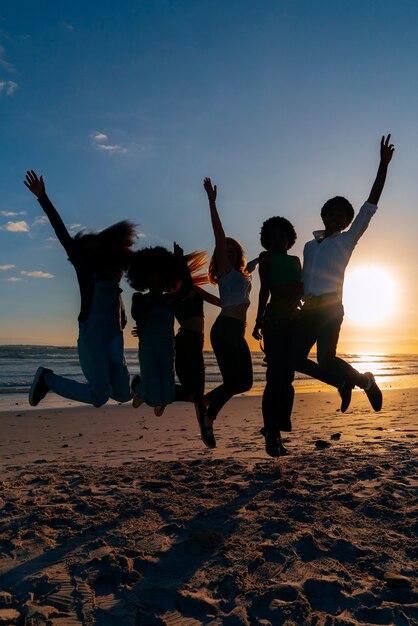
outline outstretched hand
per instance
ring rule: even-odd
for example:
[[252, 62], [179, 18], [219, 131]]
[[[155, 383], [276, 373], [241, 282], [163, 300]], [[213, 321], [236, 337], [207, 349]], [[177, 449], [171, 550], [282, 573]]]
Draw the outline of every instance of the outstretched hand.
[[25, 180], [23, 181], [26, 187], [38, 198], [43, 197], [46, 193], [44, 181], [42, 174], [39, 179], [34, 170], [29, 170], [26, 174]]
[[210, 178], [206, 177], [204, 180], [204, 187], [208, 196], [209, 201], [215, 201], [217, 196], [217, 186], [215, 185], [213, 186]]
[[380, 150], [380, 154], [381, 162], [387, 165], [389, 164], [392, 158], [395, 149], [393, 144], [389, 143], [392, 134], [388, 134], [386, 138], [383, 135], [381, 139]]
[[184, 251], [182, 247], [176, 242], [174, 242], [173, 245], [174, 255], [177, 257], [183, 257], [184, 255]]

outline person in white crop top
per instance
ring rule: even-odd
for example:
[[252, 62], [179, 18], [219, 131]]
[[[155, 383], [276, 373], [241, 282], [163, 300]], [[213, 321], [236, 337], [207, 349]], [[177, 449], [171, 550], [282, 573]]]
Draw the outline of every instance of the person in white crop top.
[[216, 206], [217, 187], [212, 185], [210, 178], [205, 178], [204, 187], [208, 196], [212, 226], [215, 238], [215, 250], [209, 266], [209, 278], [213, 285], [218, 283], [221, 307], [221, 312], [211, 329], [211, 342], [223, 380], [222, 384], [204, 396], [205, 412], [200, 418], [199, 422], [202, 440], [211, 449], [217, 445], [213, 432], [213, 422], [221, 409], [232, 396], [249, 390], [252, 385], [252, 364], [250, 352], [244, 337], [247, 310], [250, 302], [251, 277], [246, 268], [246, 263], [242, 246], [237, 240], [226, 236]]

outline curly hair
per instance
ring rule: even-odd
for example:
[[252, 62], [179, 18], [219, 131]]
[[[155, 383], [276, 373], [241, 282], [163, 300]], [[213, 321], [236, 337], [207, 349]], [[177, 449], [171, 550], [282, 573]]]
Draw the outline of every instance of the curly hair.
[[123, 272], [127, 269], [132, 251], [131, 249], [137, 237], [137, 226], [131, 221], [125, 220], [114, 224], [98, 232], [91, 232], [81, 231], [74, 236], [74, 242], [76, 247], [85, 258], [91, 266], [95, 273], [101, 276], [113, 275], [122, 277]]
[[[246, 261], [244, 253], [244, 249], [239, 241], [231, 237], [226, 237], [226, 243], [231, 245], [235, 248], [238, 258], [238, 259], [234, 266], [235, 269], [245, 275], [249, 275], [245, 270], [246, 265]], [[218, 284], [218, 269], [216, 259], [215, 250], [209, 263], [208, 276], [210, 283], [215, 285]]]
[[161, 278], [167, 292], [173, 293], [178, 290], [185, 276], [185, 272], [189, 271], [194, 285], [198, 285], [208, 281], [205, 273], [200, 273], [206, 262], [206, 252], [196, 251], [184, 256], [177, 255], [162, 246], [147, 247], [132, 253], [129, 267], [127, 273], [127, 279], [132, 288], [140, 292], [144, 292], [148, 290], [151, 275], [158, 274]]
[[323, 219], [330, 210], [335, 208], [344, 211], [348, 224], [353, 220], [354, 215], [354, 211], [353, 207], [349, 201], [345, 198], [341, 196], [337, 196], [328, 200], [323, 206], [321, 210], [321, 218]]
[[161, 275], [167, 291], [175, 291], [178, 287], [181, 277], [181, 272], [183, 265], [180, 259], [164, 247], [157, 246], [143, 248], [132, 253], [128, 270], [126, 276], [129, 284], [137, 291], [144, 292], [149, 289], [149, 283], [151, 275], [156, 274]]
[[260, 233], [260, 240], [262, 247], [267, 250], [271, 250], [271, 236], [274, 231], [279, 230], [283, 232], [288, 242], [287, 249], [290, 249], [294, 244], [297, 238], [296, 232], [293, 226], [285, 217], [275, 216], [266, 220], [262, 225]]

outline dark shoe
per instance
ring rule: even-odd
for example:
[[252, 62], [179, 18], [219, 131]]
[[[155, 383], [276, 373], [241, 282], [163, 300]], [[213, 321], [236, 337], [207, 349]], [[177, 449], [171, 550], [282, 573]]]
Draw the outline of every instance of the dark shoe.
[[195, 403], [196, 413], [200, 429], [201, 438], [203, 442], [208, 448], [212, 449], [216, 447], [216, 441], [214, 436], [213, 427], [205, 425], [205, 420], [206, 412], [200, 410], [198, 411], [196, 407], [197, 403]]
[[261, 428], [260, 432], [265, 438], [265, 447], [266, 453], [270, 456], [274, 458], [287, 455], [288, 451], [286, 447], [282, 444], [281, 440], [280, 433], [269, 432], [265, 428]]
[[341, 412], [344, 413], [349, 407], [351, 400], [353, 387], [352, 386], [348, 381], [345, 381], [342, 387], [339, 388], [338, 391], [340, 395], [341, 399]]
[[369, 389], [364, 389], [365, 392], [374, 411], [379, 412], [382, 407], [383, 398], [382, 393], [375, 381], [374, 375], [370, 372], [366, 372], [365, 375], [370, 379], [371, 385]]
[[131, 380], [130, 387], [131, 387], [132, 397], [132, 407], [135, 408], [139, 408], [144, 401], [141, 397], [137, 395], [135, 390], [137, 385], [140, 381], [140, 376], [138, 375], [134, 375]]
[[43, 367], [39, 367], [36, 372], [31, 388], [29, 392], [29, 404], [32, 406], [37, 406], [50, 390], [45, 380], [45, 375], [52, 372], [52, 370]]

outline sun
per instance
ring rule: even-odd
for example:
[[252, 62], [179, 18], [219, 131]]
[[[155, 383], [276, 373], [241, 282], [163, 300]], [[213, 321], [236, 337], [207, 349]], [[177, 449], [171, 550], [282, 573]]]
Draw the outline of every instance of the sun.
[[344, 283], [344, 291], [343, 298], [346, 317], [355, 324], [363, 326], [376, 326], [386, 321], [394, 314], [397, 297], [397, 283], [389, 271], [382, 267], [372, 266], [362, 266], [347, 272]]

